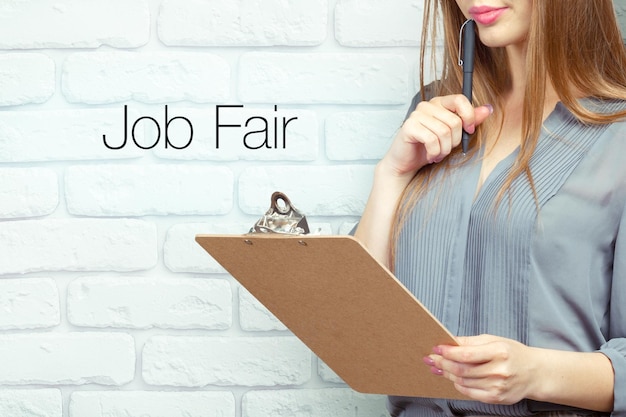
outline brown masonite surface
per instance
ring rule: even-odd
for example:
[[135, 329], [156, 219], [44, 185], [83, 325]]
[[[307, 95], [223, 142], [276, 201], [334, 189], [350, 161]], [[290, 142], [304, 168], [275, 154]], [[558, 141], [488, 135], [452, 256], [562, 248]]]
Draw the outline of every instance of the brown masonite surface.
[[350, 236], [307, 236], [255, 235], [242, 236], [222, 235], [197, 235], [196, 240], [203, 248], [264, 305], [351, 387], [357, 391], [365, 393], [442, 398], [468, 399], [457, 392], [449, 381], [431, 374], [421, 360], [437, 344], [456, 344], [454, 338], [389, 271], [373, 258], [357, 240]]

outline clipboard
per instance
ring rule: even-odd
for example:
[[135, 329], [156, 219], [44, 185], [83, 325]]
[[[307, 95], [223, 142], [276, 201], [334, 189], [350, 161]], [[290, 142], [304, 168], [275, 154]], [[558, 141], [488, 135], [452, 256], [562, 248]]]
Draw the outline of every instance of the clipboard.
[[256, 234], [245, 235], [196, 235], [196, 241], [219, 263], [353, 389], [361, 393], [456, 399], [469, 399], [457, 391], [449, 380], [432, 374], [422, 360], [438, 344], [458, 344], [451, 333], [381, 264], [373, 258], [362, 244], [351, 236], [331, 236]]

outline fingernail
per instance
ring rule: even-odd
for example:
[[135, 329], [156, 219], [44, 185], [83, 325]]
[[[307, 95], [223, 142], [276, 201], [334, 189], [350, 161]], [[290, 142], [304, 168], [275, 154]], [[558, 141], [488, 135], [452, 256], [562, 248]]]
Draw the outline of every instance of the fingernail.
[[435, 367], [431, 367], [430, 372], [435, 375], [442, 376], [443, 374], [443, 370], [440, 369]]
[[464, 129], [467, 133], [472, 134], [475, 132], [475, 125], [473, 124]]
[[436, 346], [433, 348], [433, 352], [438, 355], [442, 355], [443, 351], [441, 347], [440, 346]]
[[435, 365], [435, 362], [431, 357], [427, 356], [423, 358], [424, 363], [432, 367]]
[[485, 107], [487, 107], [489, 109], [489, 113], [492, 114], [494, 110], [492, 105], [490, 104], [486, 104]]

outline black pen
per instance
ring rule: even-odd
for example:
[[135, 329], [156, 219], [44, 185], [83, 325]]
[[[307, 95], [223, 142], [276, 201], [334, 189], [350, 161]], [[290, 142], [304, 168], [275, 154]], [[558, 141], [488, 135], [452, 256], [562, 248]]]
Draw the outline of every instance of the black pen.
[[[474, 65], [475, 45], [475, 24], [474, 20], [470, 19], [465, 22], [461, 28], [461, 32], [465, 31], [462, 35], [462, 40], [463, 58], [460, 64], [463, 68], [463, 94], [472, 104], [472, 81]], [[463, 130], [462, 139], [462, 150], [465, 155], [467, 152], [470, 138], [470, 134]]]

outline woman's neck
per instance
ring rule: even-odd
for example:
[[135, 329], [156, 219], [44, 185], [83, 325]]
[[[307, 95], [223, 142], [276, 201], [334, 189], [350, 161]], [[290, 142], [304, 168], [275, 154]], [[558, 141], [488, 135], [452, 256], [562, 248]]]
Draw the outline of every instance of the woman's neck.
[[528, 68], [527, 63], [527, 46], [525, 43], [521, 45], [511, 45], [506, 47], [507, 56], [510, 70], [511, 72], [511, 89], [508, 95], [510, 99], [515, 100], [523, 97], [526, 91], [527, 75]]
[[[506, 48], [510, 71], [511, 71], [511, 88], [504, 97], [504, 106], [510, 110], [516, 109], [521, 111], [524, 101], [528, 79], [527, 48], [527, 44], [510, 45]], [[544, 98], [545, 106], [544, 110], [551, 111], [559, 100], [559, 96], [546, 73], [545, 93]]]

